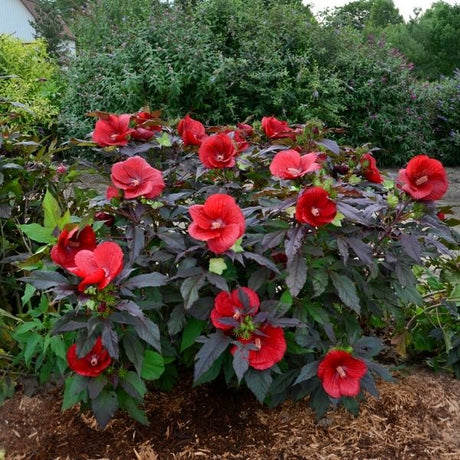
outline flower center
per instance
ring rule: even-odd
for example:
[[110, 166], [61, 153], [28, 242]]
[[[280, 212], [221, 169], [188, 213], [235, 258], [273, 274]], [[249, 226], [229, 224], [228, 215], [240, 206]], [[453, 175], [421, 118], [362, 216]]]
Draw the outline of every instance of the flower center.
[[222, 161], [224, 160], [224, 155], [222, 154], [217, 154], [216, 157], [217, 161], [221, 162]]
[[140, 183], [141, 181], [138, 179], [133, 178], [130, 183], [131, 186], [133, 187], [137, 187]]
[[343, 367], [342, 366], [338, 366], [336, 369], [337, 372], [341, 378], [345, 378], [346, 377], [346, 373]]
[[233, 317], [235, 320], [239, 320], [239, 319], [241, 316], [241, 312], [238, 310], [236, 310], [233, 316]]
[[98, 365], [98, 361], [97, 356], [93, 355], [91, 358], [90, 363], [92, 367], [94, 367]]
[[311, 209], [311, 214], [316, 217], [318, 217], [320, 215], [320, 211], [319, 208], [313, 207]]
[[257, 350], [260, 350], [262, 347], [261, 339], [257, 337], [254, 341], [254, 345], [256, 346]]
[[286, 169], [287, 172], [292, 175], [300, 175], [301, 173], [301, 169], [297, 168], [290, 167]]
[[211, 224], [211, 228], [212, 230], [217, 229], [219, 229], [223, 227], [224, 226], [224, 222], [220, 219], [216, 219], [218, 220], [214, 220]]
[[426, 176], [427, 175], [423, 176], [417, 179], [415, 183], [416, 183], [417, 186], [419, 186], [427, 182], [428, 181], [428, 177]]

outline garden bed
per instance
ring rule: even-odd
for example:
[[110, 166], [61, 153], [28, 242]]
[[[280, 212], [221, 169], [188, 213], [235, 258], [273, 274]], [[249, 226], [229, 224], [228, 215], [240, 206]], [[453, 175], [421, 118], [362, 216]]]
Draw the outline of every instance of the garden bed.
[[60, 390], [56, 388], [29, 397], [20, 391], [0, 408], [0, 448], [6, 451], [6, 459], [140, 459], [144, 460], [208, 458], [231, 459], [367, 459], [371, 458], [430, 459], [460, 459], [460, 382], [444, 374], [435, 374], [423, 369], [412, 369], [409, 374], [399, 375], [395, 383], [379, 382], [380, 400], [370, 397], [361, 407], [360, 415], [356, 418], [344, 410], [331, 411], [318, 423], [306, 402], [286, 403], [275, 409], [263, 408], [250, 393], [228, 391], [216, 384], [192, 389], [190, 381], [185, 380], [171, 393], [150, 392], [147, 397], [145, 407], [150, 423], [149, 427], [142, 426], [120, 413], [101, 431], [92, 416], [79, 413], [76, 408], [64, 412], [60, 411]]

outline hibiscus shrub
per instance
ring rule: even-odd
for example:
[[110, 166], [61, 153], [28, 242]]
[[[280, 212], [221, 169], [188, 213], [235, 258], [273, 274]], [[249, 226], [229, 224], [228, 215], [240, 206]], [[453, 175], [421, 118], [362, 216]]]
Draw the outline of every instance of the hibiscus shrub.
[[93, 134], [96, 150], [112, 162], [110, 179], [105, 196], [99, 196], [68, 221], [56, 218], [55, 241], [50, 246], [50, 258], [44, 268], [26, 275], [24, 281], [53, 293], [63, 306], [53, 332], [73, 339], [66, 358], [73, 373], [66, 381], [63, 407], [79, 403], [92, 409], [99, 423], [105, 425], [118, 408], [126, 411], [138, 421], [148, 423], [141, 406], [149, 381], [156, 381], [159, 388], [171, 388], [178, 373], [192, 367], [195, 385], [222, 378], [228, 386], [247, 386], [259, 401], [273, 406], [288, 398], [298, 399], [307, 397], [320, 418], [331, 404], [340, 403], [355, 414], [365, 392], [378, 396], [374, 376], [392, 379], [386, 368], [374, 360], [382, 351], [394, 325], [410, 306], [424, 303], [412, 268], [449, 255], [459, 239], [437, 215], [435, 203], [447, 191], [447, 178], [442, 163], [423, 154], [412, 159], [395, 180], [379, 173], [373, 153], [364, 148], [340, 147], [319, 123], [293, 126], [269, 116], [252, 125], [206, 127], [187, 114], [175, 129], [160, 120], [160, 114], [144, 111], [130, 116], [99, 113]]

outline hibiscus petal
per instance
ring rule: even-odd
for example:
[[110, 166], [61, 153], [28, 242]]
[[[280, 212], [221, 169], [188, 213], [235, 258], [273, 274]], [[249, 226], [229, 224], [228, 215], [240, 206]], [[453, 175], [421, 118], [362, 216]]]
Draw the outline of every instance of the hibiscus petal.
[[123, 267], [123, 253], [121, 248], [116, 243], [112, 242], [102, 242], [94, 251], [94, 259], [99, 267], [103, 269], [109, 282], [115, 278], [121, 271]]
[[220, 229], [220, 233], [219, 237], [210, 239], [206, 242], [210, 251], [214, 252], [215, 254], [219, 254], [229, 250], [240, 236], [240, 229], [238, 225], [234, 224], [230, 224], [225, 227]]

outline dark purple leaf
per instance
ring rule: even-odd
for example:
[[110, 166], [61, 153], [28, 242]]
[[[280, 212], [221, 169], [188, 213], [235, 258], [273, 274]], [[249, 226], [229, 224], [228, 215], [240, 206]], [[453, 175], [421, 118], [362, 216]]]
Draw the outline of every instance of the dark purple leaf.
[[227, 280], [222, 276], [210, 272], [205, 275], [210, 283], [218, 288], [223, 291], [229, 291]]
[[298, 295], [305, 284], [307, 277], [307, 265], [305, 259], [301, 253], [296, 253], [293, 257], [289, 258], [287, 262], [287, 272], [286, 283], [292, 296], [295, 297]]
[[312, 362], [307, 364], [302, 367], [297, 378], [293, 384], [294, 385], [303, 382], [312, 378], [317, 374], [317, 371], [319, 363], [318, 361], [314, 361]]
[[112, 358], [118, 360], [119, 356], [119, 352], [118, 335], [112, 328], [109, 322], [106, 322], [102, 331], [102, 343]]
[[91, 407], [96, 419], [98, 423], [102, 428], [105, 427], [117, 410], [118, 408], [118, 403], [117, 396], [115, 391], [111, 391], [103, 390], [96, 399], [91, 399]]
[[237, 377], [238, 383], [240, 383], [244, 375], [249, 367], [248, 357], [249, 355], [249, 351], [246, 347], [242, 346], [237, 346], [234, 354], [233, 355], [232, 367]]
[[204, 274], [200, 274], [188, 278], [184, 280], [180, 287], [180, 291], [182, 296], [184, 300], [184, 305], [185, 309], [189, 309], [193, 303], [197, 300], [199, 296], [198, 291], [205, 283], [206, 278]]
[[62, 288], [68, 288], [70, 287], [68, 279], [59, 273], [54, 271], [35, 270], [30, 276], [20, 278], [21, 281], [28, 283], [38, 289], [43, 290], [49, 289], [58, 286]]
[[354, 311], [359, 314], [360, 312], [360, 305], [359, 298], [357, 294], [355, 284], [351, 279], [344, 275], [339, 274], [334, 272], [330, 272], [329, 275], [338, 295], [342, 302]]
[[256, 397], [259, 402], [263, 403], [267, 395], [271, 385], [273, 381], [273, 379], [269, 371], [260, 371], [250, 368], [249, 368], [245, 375], [245, 381], [248, 387], [253, 393]]
[[144, 348], [140, 342], [134, 334], [130, 332], [124, 334], [122, 341], [124, 350], [129, 360], [134, 366], [139, 376], [140, 375], [142, 368], [144, 356]]
[[296, 226], [289, 230], [286, 235], [287, 238], [285, 242], [285, 249], [286, 255], [289, 259], [293, 257], [299, 250], [302, 246], [303, 240], [306, 234], [307, 230], [305, 226], [300, 225], [296, 225]]
[[340, 153], [340, 148], [338, 144], [334, 141], [330, 139], [323, 139], [320, 141], [315, 141], [316, 145], [322, 146], [326, 148], [328, 150], [337, 155], [341, 154]]
[[348, 260], [349, 254], [348, 247], [347, 243], [344, 238], [340, 237], [337, 237], [337, 246], [340, 254], [341, 254], [344, 265], [346, 265]]
[[248, 259], [254, 260], [256, 262], [260, 265], [269, 269], [275, 273], [280, 275], [280, 272], [275, 264], [269, 259], [259, 254], [245, 251], [244, 253], [244, 257]]
[[232, 340], [221, 331], [217, 331], [209, 336], [197, 341], [204, 343], [196, 355], [195, 360], [196, 358], [194, 373], [194, 381], [196, 382], [212, 365], [227, 348], [231, 341]]
[[165, 286], [168, 282], [168, 277], [160, 273], [156, 272], [152, 272], [147, 274], [139, 275], [133, 277], [127, 280], [123, 285], [124, 288], [133, 289], [139, 288], [154, 287]]
[[373, 248], [358, 238], [350, 237], [345, 238], [346, 243], [350, 246], [362, 262], [368, 265], [373, 265]]
[[406, 254], [417, 263], [421, 263], [421, 257], [422, 249], [417, 237], [414, 236], [414, 235], [402, 233], [400, 239], [400, 241], [403, 249]]

